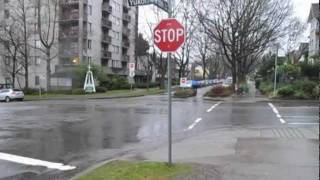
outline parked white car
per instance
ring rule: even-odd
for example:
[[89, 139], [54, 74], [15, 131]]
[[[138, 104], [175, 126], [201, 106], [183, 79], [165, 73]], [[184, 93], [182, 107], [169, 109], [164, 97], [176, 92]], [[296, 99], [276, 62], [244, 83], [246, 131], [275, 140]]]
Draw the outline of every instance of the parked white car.
[[16, 100], [19, 101], [23, 101], [24, 97], [24, 95], [23, 91], [15, 89], [1, 89], [0, 92], [0, 101], [3, 101], [8, 102]]

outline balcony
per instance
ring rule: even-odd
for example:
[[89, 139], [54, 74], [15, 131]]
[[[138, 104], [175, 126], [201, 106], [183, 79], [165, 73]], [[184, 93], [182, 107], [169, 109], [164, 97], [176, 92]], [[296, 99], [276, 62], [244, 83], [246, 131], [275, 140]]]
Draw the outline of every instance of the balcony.
[[79, 12], [80, 11], [72, 11], [74, 12], [66, 13], [62, 14], [60, 17], [60, 21], [64, 22], [69, 21], [78, 21], [80, 17]]
[[109, 44], [111, 44], [112, 38], [110, 36], [104, 35], [102, 37], [102, 43]]
[[102, 18], [101, 25], [102, 27], [107, 29], [111, 29], [112, 26], [112, 22], [109, 20], [105, 18]]
[[127, 14], [123, 14], [123, 21], [128, 22], [132, 21], [131, 20], [131, 16]]
[[101, 59], [111, 59], [112, 53], [110, 51], [102, 50], [101, 53]]
[[112, 7], [108, 4], [110, 3], [103, 3], [102, 6], [102, 10], [103, 12], [107, 12], [109, 14], [113, 13], [112, 12]]
[[[60, 0], [60, 5], [66, 6], [70, 6], [79, 5], [79, 2], [80, 4], [81, 0]], [[83, 0], [84, 4], [88, 4], [88, 0]]]
[[122, 47], [127, 49], [128, 48], [130, 47], [130, 43], [129, 40], [123, 40], [122, 45]]
[[72, 30], [70, 31], [65, 31], [67, 30], [63, 31], [64, 30], [60, 31], [59, 36], [59, 40], [68, 39], [78, 39], [79, 35], [79, 31]]
[[129, 36], [131, 32], [129, 28], [125, 27], [122, 29], [123, 35], [128, 36]]
[[129, 62], [130, 57], [127, 55], [123, 55], [123, 57], [122, 61], [125, 62]]

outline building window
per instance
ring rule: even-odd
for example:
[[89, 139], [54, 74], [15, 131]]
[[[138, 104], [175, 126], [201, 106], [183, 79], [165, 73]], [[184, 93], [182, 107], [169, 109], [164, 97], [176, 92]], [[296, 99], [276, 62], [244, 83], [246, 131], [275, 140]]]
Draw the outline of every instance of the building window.
[[36, 87], [38, 85], [40, 85], [40, 80], [39, 76], [35, 76], [35, 83]]
[[36, 66], [40, 65], [40, 57], [36, 56], [35, 57], [35, 64]]
[[92, 23], [89, 22], [89, 32], [92, 33]]
[[113, 45], [113, 52], [117, 54], [119, 54], [120, 50], [120, 47], [118, 46]]
[[92, 15], [92, 5], [90, 5], [88, 6], [89, 10], [87, 11], [89, 11], [89, 15]]
[[92, 40], [88, 40], [88, 49], [91, 49], [92, 47]]
[[5, 79], [5, 84], [11, 84], [11, 78], [7, 77]]
[[6, 66], [10, 66], [10, 57], [8, 56], [4, 56], [3, 59], [4, 59], [4, 63]]
[[120, 61], [116, 60], [112, 60], [112, 67], [117, 68], [121, 68], [121, 64]]
[[113, 30], [112, 32], [113, 34], [113, 38], [119, 40], [120, 40], [120, 33], [116, 31]]
[[10, 16], [10, 11], [6, 9], [4, 12], [5, 16], [5, 19], [8, 19]]
[[36, 48], [41, 48], [41, 44], [40, 40], [35, 40], [35, 44]]

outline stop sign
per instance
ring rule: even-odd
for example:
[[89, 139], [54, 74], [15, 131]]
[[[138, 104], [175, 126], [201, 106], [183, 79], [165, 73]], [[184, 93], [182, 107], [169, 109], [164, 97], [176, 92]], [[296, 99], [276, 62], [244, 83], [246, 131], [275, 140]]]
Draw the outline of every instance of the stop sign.
[[185, 39], [185, 31], [183, 26], [175, 19], [164, 19], [156, 26], [153, 33], [154, 43], [161, 51], [166, 52], [174, 52], [184, 43]]

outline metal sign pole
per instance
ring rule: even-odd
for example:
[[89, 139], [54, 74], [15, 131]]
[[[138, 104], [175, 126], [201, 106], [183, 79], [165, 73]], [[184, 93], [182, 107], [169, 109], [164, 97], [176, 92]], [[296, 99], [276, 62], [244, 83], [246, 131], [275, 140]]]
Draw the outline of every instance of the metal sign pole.
[[[168, 66], [168, 165], [172, 165], [172, 108], [171, 91], [171, 53], [168, 53], [168, 58], [167, 62]], [[168, 18], [172, 18], [172, 13], [173, 7], [172, 9], [173, 4], [173, 0], [168, 0], [169, 7], [168, 14]]]

